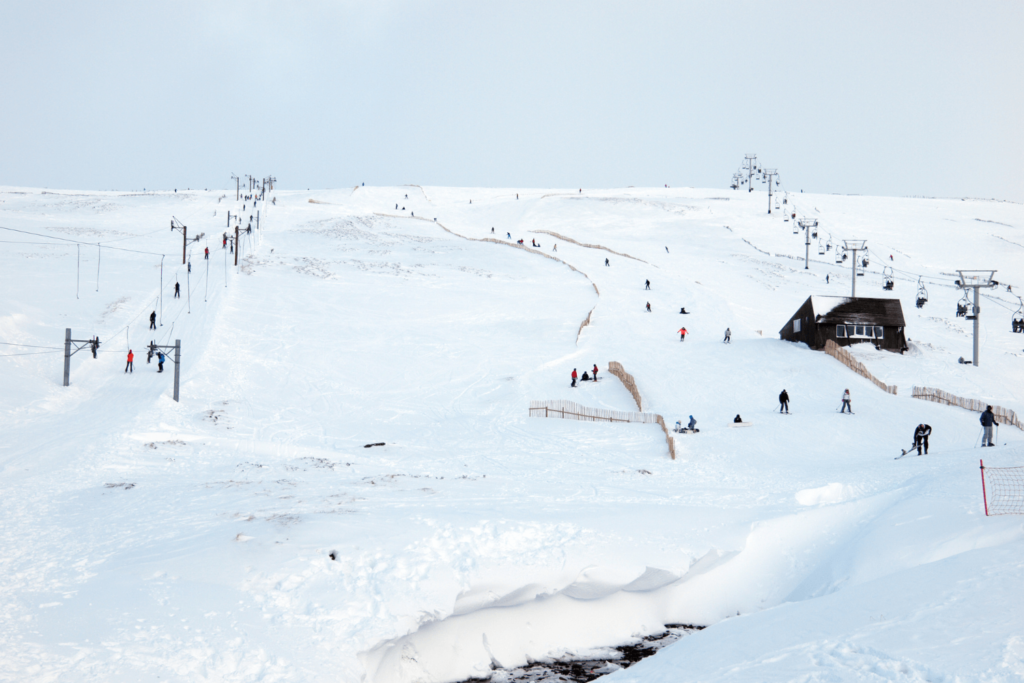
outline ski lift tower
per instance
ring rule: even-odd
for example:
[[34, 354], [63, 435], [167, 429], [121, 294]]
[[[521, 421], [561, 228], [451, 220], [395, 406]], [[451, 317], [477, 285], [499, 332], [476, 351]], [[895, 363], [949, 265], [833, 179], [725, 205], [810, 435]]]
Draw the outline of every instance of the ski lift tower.
[[778, 172], [777, 169], [764, 169], [763, 176], [767, 178], [768, 188], [768, 214], [771, 215], [772, 203], [772, 198], [773, 192], [772, 188], [773, 178], [778, 176]]
[[748, 192], [752, 192], [752, 179], [755, 168], [755, 163], [757, 158], [757, 154], [745, 154], [746, 169], [748, 172]]
[[971, 314], [965, 317], [973, 322], [973, 365], [978, 368], [979, 362], [979, 319], [980, 315], [979, 292], [980, 288], [995, 288], [999, 283], [992, 278], [996, 270], [957, 270], [961, 278], [955, 284], [966, 291], [969, 287], [974, 289], [974, 299]]
[[798, 225], [805, 230], [805, 269], [809, 269], [809, 256], [810, 236], [812, 227], [816, 229], [818, 225], [818, 221], [814, 219], [801, 218], [798, 222]]
[[866, 240], [843, 240], [845, 250], [853, 252], [851, 277], [852, 283], [852, 287], [851, 298], [856, 298], [856, 286], [857, 252], [866, 250]]

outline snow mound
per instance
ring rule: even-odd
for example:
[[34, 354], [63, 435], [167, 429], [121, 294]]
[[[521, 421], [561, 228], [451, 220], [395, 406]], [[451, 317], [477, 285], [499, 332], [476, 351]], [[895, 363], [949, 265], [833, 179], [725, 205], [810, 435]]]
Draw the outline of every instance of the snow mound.
[[801, 505], [808, 506], [834, 504], [846, 501], [852, 499], [857, 494], [853, 487], [839, 483], [831, 483], [826, 486], [798, 491], [795, 495], [796, 501]]

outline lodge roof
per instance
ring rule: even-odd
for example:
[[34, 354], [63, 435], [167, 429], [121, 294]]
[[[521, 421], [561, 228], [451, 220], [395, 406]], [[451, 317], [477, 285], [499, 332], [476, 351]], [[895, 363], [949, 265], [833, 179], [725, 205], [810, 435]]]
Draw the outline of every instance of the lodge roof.
[[861, 323], [897, 327], [904, 327], [906, 323], [903, 314], [900, 299], [874, 298], [855, 298], [813, 295], [809, 298], [815, 322], [821, 324]]

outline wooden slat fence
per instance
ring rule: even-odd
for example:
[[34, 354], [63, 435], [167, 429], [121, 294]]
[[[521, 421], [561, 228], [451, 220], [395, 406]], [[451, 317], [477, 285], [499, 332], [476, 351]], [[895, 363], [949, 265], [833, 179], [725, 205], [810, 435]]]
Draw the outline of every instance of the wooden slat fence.
[[623, 422], [653, 424], [657, 424], [661, 427], [666, 438], [671, 459], [676, 460], [674, 440], [662, 416], [657, 414], [650, 413], [617, 411], [583, 406], [574, 402], [565, 400], [550, 400], [548, 401], [530, 401], [529, 416], [535, 417], [559, 418], [598, 422]]
[[547, 230], [533, 230], [529, 232], [548, 234], [564, 241], [588, 248], [603, 250], [613, 254], [621, 256], [644, 263], [648, 263], [647, 262], [627, 254], [616, 251], [598, 244], [593, 244], [583, 243], [563, 235]]
[[547, 401], [530, 401], [530, 417], [551, 417], [589, 421], [598, 421], [655, 424], [660, 416], [650, 413], [617, 411], [605, 409], [588, 407], [568, 400], [551, 400]]
[[[987, 406], [991, 404], [983, 400], [963, 398], [942, 390], [931, 388], [913, 386], [912, 391], [912, 397], [962, 408], [976, 412], [984, 412]], [[1013, 410], [993, 405], [993, 412], [996, 416], [996, 421], [1000, 424], [1010, 424], [1024, 431], [1024, 426]]]
[[895, 395], [898, 388], [894, 385], [888, 385], [878, 379], [868, 371], [866, 367], [854, 358], [853, 355], [837, 344], [832, 339], [826, 340], [824, 352], [835, 358], [852, 370], [863, 377], [869, 380], [885, 392]]
[[591, 309], [586, 318], [581, 323], [579, 327], [576, 342], [578, 346], [579, 339], [583, 329], [591, 324], [592, 316], [594, 309]]
[[643, 411], [643, 405], [642, 398], [639, 392], [634, 379], [630, 374], [626, 372], [623, 366], [619, 363], [615, 361], [611, 361], [608, 365], [608, 370], [619, 379], [631, 394], [635, 401], [639, 410]]

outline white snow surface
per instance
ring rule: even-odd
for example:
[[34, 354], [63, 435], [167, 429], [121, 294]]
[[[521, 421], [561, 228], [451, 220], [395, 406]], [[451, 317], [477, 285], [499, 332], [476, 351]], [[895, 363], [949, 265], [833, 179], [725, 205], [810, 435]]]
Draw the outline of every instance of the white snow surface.
[[[790, 195], [800, 213], [818, 218], [823, 239], [867, 239], [872, 261], [857, 293], [901, 298], [912, 349], [902, 357], [859, 344], [853, 352], [898, 395], [886, 394], [827, 355], [777, 339], [777, 331], [809, 295], [847, 296], [850, 270], [817, 253], [805, 271], [803, 241], [759, 193], [688, 189], [520, 190], [401, 187], [271, 192], [278, 204], [260, 203], [261, 229], [244, 243], [239, 268], [230, 267], [219, 243], [228, 212], [250, 214], [230, 192], [90, 192], [0, 187], [0, 226], [84, 242], [80, 245], [4, 230], [0, 315], [0, 681], [331, 681], [379, 683], [445, 683], [552, 657], [599, 652], [677, 623], [709, 626], [632, 667], [610, 674], [610, 681], [1017, 681], [1024, 678], [1024, 517], [984, 515], [978, 466], [1024, 466], [1024, 433], [1003, 425], [997, 449], [978, 449], [978, 414], [910, 398], [912, 385], [935, 387], [1024, 412], [1024, 336], [1009, 332], [1017, 297], [1003, 288], [983, 294], [980, 368], [955, 363], [971, 351], [970, 322], [956, 317], [955, 268], [996, 268], [996, 279], [1024, 288], [1024, 206], [984, 200]], [[606, 369], [617, 360], [634, 376], [647, 409], [673, 422], [694, 414], [701, 432], [677, 438], [674, 462], [658, 426], [528, 418], [529, 400], [562, 399], [623, 412], [637, 409], [626, 389]], [[171, 400], [172, 363], [159, 375], [143, 347], [182, 341], [181, 402]], [[64, 328], [77, 339], [101, 338], [99, 359], [83, 351], [72, 357], [71, 387], [61, 386]], [[930, 455], [894, 460], [921, 421], [933, 425]], [[206, 238], [190, 246], [191, 276], [181, 262], [181, 235], [168, 229], [172, 215]], [[597, 363], [600, 381], [569, 388], [569, 373]], [[931, 301], [921, 310], [914, 307], [917, 274], [925, 275]], [[882, 292], [881, 266], [897, 267], [895, 291]], [[837, 413], [844, 387], [852, 390], [854, 416]], [[790, 393], [792, 415], [775, 413], [780, 390]], [[507, 234], [540, 244], [540, 249], [512, 247]], [[128, 347], [136, 352], [134, 373], [123, 373]], [[153, 309], [161, 315], [159, 329], [147, 330]], [[752, 426], [729, 429], [736, 413]], [[96, 242], [141, 252], [96, 249]]]

